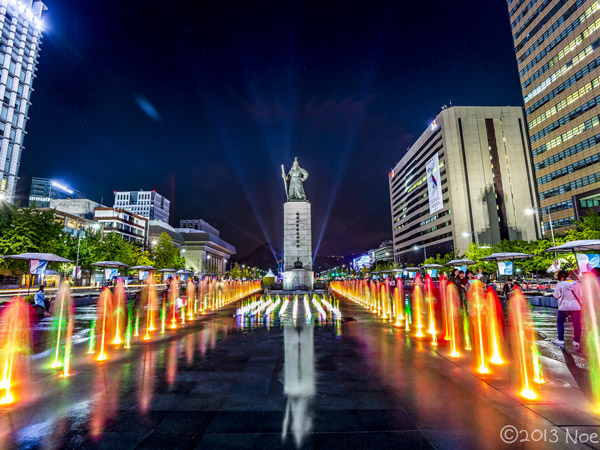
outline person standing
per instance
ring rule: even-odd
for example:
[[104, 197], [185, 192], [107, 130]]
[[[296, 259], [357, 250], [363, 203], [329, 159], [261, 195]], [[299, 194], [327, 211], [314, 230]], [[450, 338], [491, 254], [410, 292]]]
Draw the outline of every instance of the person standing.
[[580, 352], [581, 322], [581, 284], [577, 281], [567, 280], [568, 274], [564, 271], [559, 271], [557, 274], [558, 283], [555, 287], [553, 296], [557, 299], [558, 306], [557, 325], [558, 337], [551, 343], [560, 347], [564, 347], [564, 323], [570, 315], [573, 327], [573, 348], [575, 352]]
[[466, 274], [467, 286], [467, 290], [469, 285], [470, 286], [475, 280], [476, 282], [476, 278], [474, 278], [473, 273], [469, 271], [467, 271]]
[[39, 320], [43, 319], [45, 311], [48, 311], [49, 306], [49, 302], [45, 299], [44, 290], [44, 286], [41, 284], [38, 290], [34, 296], [34, 306], [36, 310], [37, 315]]
[[513, 285], [512, 280], [510, 280], [505, 283], [504, 284], [503, 289], [503, 293], [505, 297], [505, 301], [508, 301], [509, 295], [513, 288]]
[[449, 278], [449, 281], [453, 283], [458, 287], [460, 288], [460, 283], [459, 274], [460, 270], [455, 268], [454, 270], [453, 268], [452, 274]]

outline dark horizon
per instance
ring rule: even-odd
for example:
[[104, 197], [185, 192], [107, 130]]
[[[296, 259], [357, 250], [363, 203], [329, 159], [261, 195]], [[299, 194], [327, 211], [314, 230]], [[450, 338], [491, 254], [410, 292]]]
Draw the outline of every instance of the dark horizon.
[[428, 1], [408, 6], [392, 2], [312, 4], [298, 3], [248, 5], [244, 3], [200, 4], [153, 2], [62, 2], [47, 0], [46, 27], [35, 82], [16, 195], [26, 205], [31, 176], [56, 178], [96, 200], [112, 206], [113, 190], [155, 189], [172, 201], [171, 224], [177, 227], [180, 219], [202, 218], [219, 229], [222, 238], [236, 246], [241, 257], [265, 242], [281, 250], [284, 193], [280, 165], [290, 166], [295, 155], [310, 175], [304, 187], [312, 206], [314, 250], [321, 255], [348, 255], [365, 251], [392, 237], [387, 173], [445, 105], [522, 105], [522, 100], [506, 5], [504, 1], [492, 2], [459, 1], [452, 4]]

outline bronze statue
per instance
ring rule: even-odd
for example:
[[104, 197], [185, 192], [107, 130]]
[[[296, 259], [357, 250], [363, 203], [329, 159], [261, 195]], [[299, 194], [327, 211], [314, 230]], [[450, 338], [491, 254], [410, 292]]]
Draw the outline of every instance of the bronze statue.
[[288, 202], [289, 201], [305, 201], [307, 200], [305, 192], [302, 184], [307, 180], [309, 174], [306, 170], [301, 168], [298, 163], [297, 156], [288, 174], [286, 176], [284, 167], [282, 164], [282, 177], [284, 181], [284, 185]]

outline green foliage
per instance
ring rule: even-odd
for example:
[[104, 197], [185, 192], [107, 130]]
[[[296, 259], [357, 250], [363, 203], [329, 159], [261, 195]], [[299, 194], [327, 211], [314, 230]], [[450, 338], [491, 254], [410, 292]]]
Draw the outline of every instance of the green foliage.
[[491, 247], [487, 248], [478, 245], [474, 243], [471, 243], [468, 248], [465, 254], [465, 258], [470, 259], [477, 262], [476, 264], [469, 266], [469, 270], [476, 273], [481, 269], [483, 273], [488, 275], [493, 274], [497, 272], [497, 266], [496, 262], [492, 262], [480, 261], [480, 258], [488, 256], [497, 251], [495, 247]]
[[[520, 269], [523, 275], [534, 273], [546, 274], [547, 270], [553, 262], [555, 255], [545, 250], [553, 246], [551, 238], [547, 237], [533, 241], [515, 240], [511, 241], [505, 240], [493, 248], [483, 248], [471, 243], [464, 257], [477, 261], [475, 265], [469, 266], [469, 270], [477, 271], [481, 268], [485, 274], [493, 274], [497, 272], [497, 262], [480, 262], [480, 258], [495, 252], [515, 252], [531, 254], [534, 258], [514, 261], [515, 270]], [[575, 227], [555, 236], [556, 245], [575, 240], [600, 239], [600, 215], [590, 211], [587, 215], [575, 223]], [[425, 263], [432, 263], [443, 264], [443, 261], [454, 259], [454, 255], [439, 255], [434, 258], [428, 258]], [[575, 267], [576, 263], [573, 254], [559, 254], [560, 259], [566, 260], [568, 266]]]
[[437, 254], [435, 257], [429, 257], [424, 261], [424, 265], [429, 264], [438, 264], [444, 266], [443, 268], [439, 268], [439, 271], [445, 273], [449, 273], [452, 271], [452, 267], [447, 267], [446, 264], [450, 261], [457, 258], [456, 257], [454, 252], [451, 252], [444, 255]]
[[557, 240], [557, 245], [568, 241], [579, 240], [600, 239], [600, 216], [592, 211], [589, 211], [587, 215], [575, 222], [575, 227], [568, 230], [560, 240]]
[[[68, 243], [70, 237], [63, 236], [62, 225], [54, 220], [54, 210], [42, 210], [32, 207], [20, 208], [16, 205], [2, 202], [0, 206], [0, 254], [16, 254], [28, 252], [42, 252], [55, 253], [61, 256], [68, 256], [69, 250]], [[21, 261], [2, 260], [1, 267], [15, 272], [27, 270], [27, 262]]]
[[544, 239], [533, 241], [524, 241], [520, 240], [510, 241], [505, 240], [498, 245], [497, 251], [504, 252], [516, 252], [529, 254], [533, 255], [533, 258], [514, 261], [515, 269], [520, 268], [522, 274], [533, 273], [544, 273], [550, 266], [554, 259], [554, 254], [544, 251], [552, 246], [552, 240]]
[[396, 266], [393, 261], [378, 261], [372, 269], [372, 271], [385, 271], [392, 270], [396, 268]]
[[163, 232], [158, 239], [156, 244], [153, 249], [152, 254], [154, 261], [154, 266], [158, 269], [165, 269], [169, 268], [176, 269], [180, 269], [185, 268], [185, 258], [180, 255], [178, 249], [174, 246], [172, 238], [167, 233]]
[[234, 266], [231, 270], [230, 275], [232, 279], [241, 279], [243, 275], [242, 274], [242, 270], [239, 264], [239, 263], [236, 262]]

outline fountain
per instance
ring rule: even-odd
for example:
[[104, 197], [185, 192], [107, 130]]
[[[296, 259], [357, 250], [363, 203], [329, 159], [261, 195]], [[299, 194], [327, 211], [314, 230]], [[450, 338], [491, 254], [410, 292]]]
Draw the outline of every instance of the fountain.
[[[459, 350], [461, 343], [460, 337], [461, 317], [460, 295], [457, 287], [452, 283], [447, 283], [445, 289], [444, 304], [445, 302], [445, 313], [444, 315], [447, 326], [448, 340], [450, 341], [451, 349], [450, 356], [455, 358], [460, 356]], [[468, 333], [467, 331], [466, 337], [468, 337]]]
[[[72, 299], [69, 282], [62, 282], [58, 290], [56, 297], [52, 305], [51, 313], [53, 318], [55, 333], [54, 341], [55, 343], [54, 360], [51, 366], [54, 368], [63, 367], [63, 371], [61, 376], [65, 377], [69, 376], [71, 350], [73, 329], [74, 324]], [[63, 351], [61, 358], [61, 350]]]
[[115, 334], [113, 339], [112, 344], [116, 345], [120, 345], [123, 341], [121, 336], [124, 329], [125, 315], [126, 299], [125, 287], [122, 279], [119, 279], [115, 288], [113, 297], [114, 303], [114, 311], [115, 321], [114, 326]]
[[504, 319], [502, 308], [496, 292], [492, 288], [488, 288], [485, 294], [485, 302], [487, 321], [488, 338], [490, 343], [492, 355], [489, 361], [493, 364], [499, 365], [505, 363], [501, 355], [501, 349], [503, 338], [503, 334], [502, 330]]
[[486, 351], [487, 343], [487, 334], [485, 329], [486, 313], [484, 289], [484, 285], [479, 281], [474, 281], [469, 287], [467, 295], [467, 303], [469, 310], [469, 315], [474, 319], [470, 322], [473, 327], [473, 333], [476, 352], [477, 364], [477, 371], [481, 374], [489, 374], [490, 370], [487, 364]]
[[436, 320], [435, 311], [435, 302], [434, 287], [433, 282], [430, 276], [426, 274], [425, 281], [425, 300], [427, 305], [428, 311], [428, 320], [429, 322], [428, 333], [432, 335], [432, 346], [438, 346], [436, 335], [437, 336]]
[[[109, 288], [105, 287], [102, 291], [98, 300], [97, 306], [96, 333], [100, 335], [99, 343], [100, 345], [99, 354], [97, 357], [97, 361], [103, 361], [107, 359], [107, 356], [105, 350], [107, 336], [112, 334], [112, 323], [111, 318], [113, 311], [113, 296]], [[98, 326], [101, 328], [98, 330]]]
[[146, 286], [142, 294], [142, 300], [141, 304], [146, 307], [146, 331], [143, 340], [151, 340], [151, 332], [155, 330], [156, 292], [154, 285], [151, 278], [149, 277], [146, 283]]
[[582, 305], [583, 315], [582, 319], [583, 331], [583, 342], [589, 368], [590, 383], [593, 407], [596, 413], [600, 413], [600, 281], [591, 273], [587, 273], [583, 275], [582, 286]]
[[404, 304], [404, 290], [402, 281], [398, 280], [395, 287], [394, 292], [394, 314], [396, 319], [395, 326], [399, 327], [402, 326], [402, 321], [404, 320], [404, 316], [402, 311]]
[[448, 284], [447, 280], [444, 274], [441, 274], [439, 281], [439, 298], [441, 307], [443, 324], [443, 334], [442, 339], [445, 341], [451, 341], [450, 330], [450, 321], [448, 300], [447, 296], [448, 292], [447, 288]]
[[4, 394], [0, 399], [0, 404], [9, 404], [15, 402], [15, 397], [13, 388], [21, 384], [25, 385], [29, 370], [28, 364], [31, 351], [31, 337], [30, 333], [31, 323], [31, 308], [21, 297], [16, 297], [7, 306], [3, 308], [0, 317], [0, 362], [2, 369], [2, 379], [0, 383], [0, 389], [4, 390]]
[[194, 319], [194, 315], [197, 313], [197, 309], [196, 288], [194, 282], [190, 279], [187, 284], [186, 297], [186, 301], [188, 321], [192, 321]]
[[533, 399], [537, 398], [537, 394], [532, 388], [532, 382], [543, 383], [543, 379], [541, 373], [541, 367], [535, 339], [535, 330], [530, 311], [530, 306], [528, 301], [519, 289], [515, 289], [511, 294], [508, 304], [508, 312], [510, 319], [510, 325], [511, 347], [515, 363], [520, 395], [528, 399]]
[[423, 309], [423, 292], [419, 275], [417, 275], [413, 289], [411, 301], [411, 304], [413, 311], [412, 313], [416, 321], [416, 327], [417, 331], [414, 337], [425, 337], [422, 331], [423, 327], [422, 319]]
[[171, 321], [170, 329], [177, 329], [177, 301], [179, 297], [179, 285], [177, 280], [172, 280], [169, 288], [168, 297], [169, 301], [169, 305], [171, 309], [171, 316], [170, 323]]

